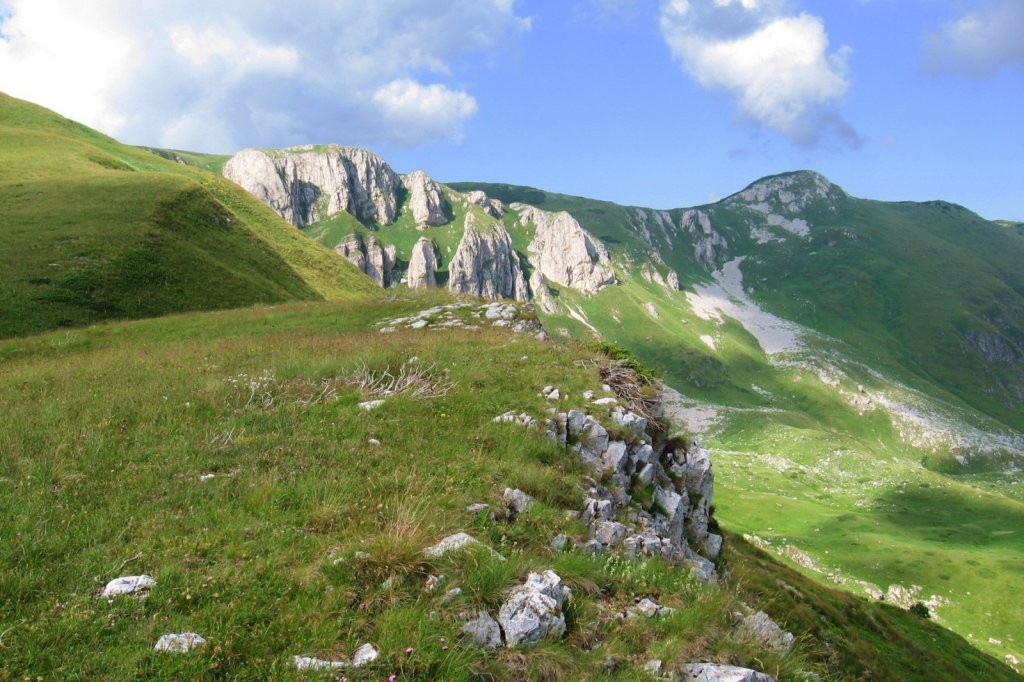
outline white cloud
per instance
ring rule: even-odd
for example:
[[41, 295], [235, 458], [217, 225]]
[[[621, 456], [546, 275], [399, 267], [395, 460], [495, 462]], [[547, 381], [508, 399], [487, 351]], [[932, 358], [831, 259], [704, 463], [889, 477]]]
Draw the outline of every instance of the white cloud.
[[468, 119], [477, 112], [477, 104], [474, 98], [462, 91], [454, 91], [441, 84], [423, 85], [411, 79], [393, 80], [373, 92], [372, 101], [379, 106], [388, 123], [392, 125], [396, 135], [402, 136], [401, 142], [408, 143], [423, 138], [459, 137], [459, 132], [450, 130], [450, 121]]
[[844, 46], [830, 53], [828, 37], [822, 19], [806, 13], [793, 14], [788, 0], [665, 0], [662, 4], [660, 22], [662, 34], [672, 53], [692, 77], [705, 88], [724, 92], [733, 98], [742, 116], [760, 126], [777, 131], [803, 145], [813, 146], [829, 133], [854, 146], [859, 145], [859, 138], [837, 109], [850, 84], [847, 75], [847, 59], [851, 49]]
[[992, 78], [1006, 67], [1024, 68], [1024, 0], [985, 0], [980, 3], [977, 8], [944, 25], [926, 37], [924, 65], [926, 70], [932, 73], [958, 75], [976, 78]]
[[465, 121], [476, 113], [476, 102], [457, 78], [467, 60], [495, 55], [530, 28], [529, 19], [516, 14], [515, 0], [293, 0], [288, 3], [252, 2], [248, 0], [149, 0], [0, 0], [0, 90], [31, 100], [133, 143], [228, 151], [250, 144], [265, 146], [321, 141], [368, 145], [393, 144], [410, 146], [440, 139], [459, 139]]

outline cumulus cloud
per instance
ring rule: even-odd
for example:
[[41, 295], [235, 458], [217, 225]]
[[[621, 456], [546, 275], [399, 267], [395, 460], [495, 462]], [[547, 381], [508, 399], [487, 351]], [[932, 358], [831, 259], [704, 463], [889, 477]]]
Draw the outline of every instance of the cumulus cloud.
[[943, 25], [926, 36], [924, 64], [926, 71], [934, 74], [957, 75], [973, 78], [992, 78], [1005, 68], [1024, 68], [1024, 3], [1020, 0], [988, 0], [980, 3], [977, 8]]
[[822, 19], [806, 13], [793, 14], [788, 0], [665, 0], [661, 6], [660, 22], [661, 32], [673, 55], [693, 78], [705, 88], [726, 93], [734, 100], [742, 116], [759, 126], [777, 131], [805, 146], [817, 145], [827, 133], [855, 147], [861, 143], [858, 135], [839, 113], [838, 107], [850, 84], [847, 75], [848, 46], [829, 52], [829, 40]]
[[131, 142], [224, 152], [248, 144], [265, 146], [325, 141], [370, 145], [391, 144], [410, 146], [445, 139], [460, 139], [464, 123], [477, 112], [477, 102], [458, 79], [467, 61], [497, 54], [531, 26], [528, 18], [517, 15], [514, 0], [294, 0], [288, 3], [255, 3], [248, 0], [151, 0], [0, 0], [0, 90], [41, 104]]

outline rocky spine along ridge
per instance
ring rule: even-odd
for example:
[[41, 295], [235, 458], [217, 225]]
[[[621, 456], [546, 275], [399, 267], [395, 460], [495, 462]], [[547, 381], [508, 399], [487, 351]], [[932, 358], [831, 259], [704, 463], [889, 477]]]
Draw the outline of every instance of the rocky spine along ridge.
[[242, 187], [268, 205], [286, 220], [300, 228], [344, 211], [367, 223], [385, 225], [393, 223], [397, 216], [398, 202], [396, 191], [402, 184], [401, 178], [379, 157], [365, 150], [351, 147], [330, 147], [323, 151], [307, 146], [270, 151], [247, 149], [233, 156], [224, 166], [224, 176]]

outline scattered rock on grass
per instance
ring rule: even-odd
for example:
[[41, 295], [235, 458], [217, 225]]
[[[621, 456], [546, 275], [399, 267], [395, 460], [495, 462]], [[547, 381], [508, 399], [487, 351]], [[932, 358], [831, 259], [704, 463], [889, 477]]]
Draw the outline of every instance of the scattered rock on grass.
[[686, 674], [685, 679], [689, 682], [776, 682], [774, 677], [752, 670], [733, 666], [711, 663], [691, 663], [686, 666]]
[[379, 407], [384, 404], [385, 400], [372, 400], [358, 403], [358, 407], [366, 411], [370, 411], [375, 409]]
[[526, 493], [518, 489], [506, 488], [503, 493], [503, 498], [508, 508], [512, 513], [517, 515], [526, 511], [534, 504], [535, 500]]
[[351, 667], [361, 667], [370, 663], [379, 657], [379, 652], [371, 643], [365, 643], [356, 650], [352, 658], [351, 663]]
[[504, 633], [507, 646], [514, 647], [535, 644], [548, 637], [560, 637], [565, 633], [566, 627], [565, 618], [562, 609], [566, 599], [570, 596], [570, 590], [562, 582], [561, 577], [549, 570], [541, 574], [530, 573], [525, 584], [514, 588], [498, 612], [498, 621]]
[[744, 616], [737, 629], [740, 634], [747, 637], [768, 648], [781, 653], [788, 652], [792, 647], [795, 639], [793, 634], [785, 631], [763, 611], [759, 611], [752, 615]]
[[475, 643], [483, 648], [494, 649], [500, 647], [502, 643], [500, 625], [485, 611], [479, 611], [477, 617], [469, 621], [462, 627], [462, 631], [471, 636]]
[[107, 583], [100, 596], [110, 598], [127, 594], [131, 594], [139, 598], [143, 598], [148, 595], [149, 590], [156, 585], [155, 579], [148, 575], [139, 575], [135, 576], [125, 576], [114, 579]]
[[320, 659], [313, 657], [297, 656], [293, 656], [292, 661], [293, 665], [299, 670], [303, 670], [320, 671], [338, 669], [347, 667], [349, 663], [342, 661], [332, 661]]
[[164, 652], [175, 653], [187, 653], [206, 644], [206, 639], [195, 633], [190, 632], [178, 634], [172, 633], [161, 636], [154, 646], [155, 650]]

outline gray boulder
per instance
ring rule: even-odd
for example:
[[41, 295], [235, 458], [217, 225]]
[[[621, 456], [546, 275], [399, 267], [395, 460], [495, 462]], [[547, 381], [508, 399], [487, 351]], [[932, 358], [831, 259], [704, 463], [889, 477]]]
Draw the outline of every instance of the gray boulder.
[[788, 652], [792, 647], [795, 639], [793, 634], [785, 631], [763, 611], [759, 611], [752, 615], [745, 616], [737, 628], [738, 634], [748, 638], [768, 648], [781, 653]]
[[175, 653], [187, 653], [206, 644], [206, 639], [196, 633], [188, 632], [178, 634], [172, 633], [161, 636], [154, 646], [155, 650], [164, 652]]
[[499, 611], [498, 620], [504, 633], [506, 644], [510, 647], [526, 646], [535, 644], [548, 637], [560, 637], [565, 633], [566, 627], [565, 618], [562, 610], [565, 602], [570, 597], [570, 591], [562, 582], [561, 578], [551, 570], [540, 573], [530, 573], [525, 584], [513, 589]]
[[776, 682], [774, 677], [749, 669], [714, 663], [692, 663], [687, 665], [684, 679], [690, 682]]
[[485, 611], [479, 611], [477, 617], [469, 621], [462, 627], [462, 631], [471, 637], [476, 644], [487, 649], [494, 649], [502, 646], [501, 630], [499, 624]]

